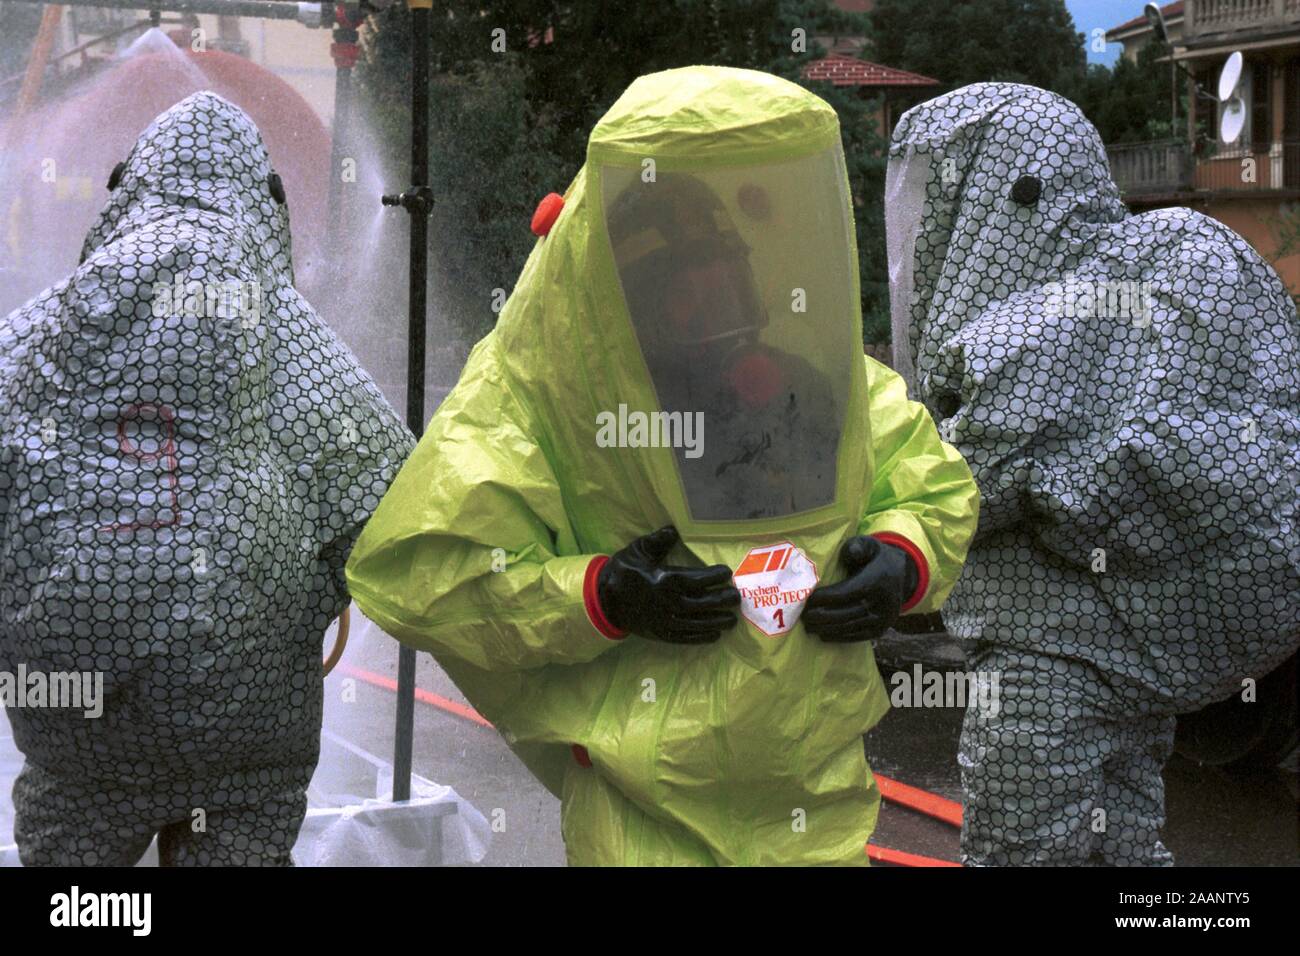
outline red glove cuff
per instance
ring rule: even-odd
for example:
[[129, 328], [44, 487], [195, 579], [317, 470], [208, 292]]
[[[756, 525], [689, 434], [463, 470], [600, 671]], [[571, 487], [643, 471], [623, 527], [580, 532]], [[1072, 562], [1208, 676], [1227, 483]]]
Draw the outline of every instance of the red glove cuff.
[[918, 604], [924, 596], [928, 588], [930, 577], [928, 566], [925, 556], [914, 543], [900, 535], [890, 532], [882, 532], [871, 536], [878, 540], [902, 548], [913, 560], [918, 570], [918, 582], [916, 590], [903, 604], [901, 608], [901, 613], [905, 613]]
[[583, 588], [584, 606], [589, 619], [594, 627], [605, 637], [612, 640], [620, 640], [626, 636], [627, 632], [618, 628], [609, 621], [599, 602], [598, 589], [598, 582], [600, 571], [610, 559], [607, 555], [598, 555], [591, 560], [585, 573]]

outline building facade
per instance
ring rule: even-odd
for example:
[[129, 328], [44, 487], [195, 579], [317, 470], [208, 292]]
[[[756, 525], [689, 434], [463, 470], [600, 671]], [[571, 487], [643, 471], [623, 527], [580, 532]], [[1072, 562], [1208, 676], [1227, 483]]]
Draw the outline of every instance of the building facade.
[[[1249, 241], [1273, 265], [1294, 296], [1300, 297], [1300, 0], [1185, 0], [1165, 6], [1166, 24], [1176, 17], [1178, 31], [1169, 30], [1173, 59], [1185, 76], [1183, 135], [1165, 141], [1110, 146], [1111, 168], [1129, 206], [1140, 209], [1185, 204], [1222, 221]], [[1108, 31], [1106, 38], [1124, 43], [1127, 57], [1155, 38], [1151, 26], [1141, 17]], [[1240, 78], [1226, 103], [1218, 100], [1219, 77], [1231, 53], [1243, 54]], [[1223, 134], [1225, 110], [1233, 113], [1241, 132], [1229, 141]]]

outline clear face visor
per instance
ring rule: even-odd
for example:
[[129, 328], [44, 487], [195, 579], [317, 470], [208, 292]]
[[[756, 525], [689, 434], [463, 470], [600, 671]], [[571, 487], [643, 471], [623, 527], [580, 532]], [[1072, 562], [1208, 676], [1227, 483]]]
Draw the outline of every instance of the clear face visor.
[[891, 331], [893, 366], [904, 379], [915, 398], [915, 358], [911, 342], [912, 304], [915, 289], [914, 272], [916, 245], [922, 222], [931, 162], [928, 155], [909, 153], [891, 158], [888, 162], [885, 187], [885, 219], [891, 311]]
[[659, 171], [652, 181], [643, 180], [641, 167], [604, 166], [601, 171], [606, 225], [627, 310], [660, 407], [654, 410], [693, 426], [698, 441], [686, 446], [674, 442], [676, 463], [692, 516], [697, 520], [760, 519], [811, 510], [834, 502], [839, 443], [853, 360], [860, 359], [852, 225], [842, 159], [836, 149], [785, 163], [683, 172]]

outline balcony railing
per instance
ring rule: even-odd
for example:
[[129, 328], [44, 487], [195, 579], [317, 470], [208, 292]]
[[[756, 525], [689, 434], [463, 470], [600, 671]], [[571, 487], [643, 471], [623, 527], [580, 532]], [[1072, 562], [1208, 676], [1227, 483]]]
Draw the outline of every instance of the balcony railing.
[[1249, 192], [1263, 190], [1300, 190], [1300, 142], [1289, 141], [1280, 143], [1263, 144], [1219, 151], [1198, 161], [1195, 166], [1192, 186], [1196, 189], [1217, 192]]
[[1131, 194], [1146, 195], [1178, 193], [1191, 189], [1194, 166], [1190, 145], [1182, 138], [1150, 142], [1107, 146], [1112, 176], [1126, 198]]
[[1208, 155], [1194, 156], [1190, 144], [1181, 140], [1164, 140], [1155, 142], [1115, 145], [1108, 148], [1112, 175], [1126, 200], [1154, 200], [1164, 197], [1184, 197], [1188, 194], [1218, 195], [1263, 192], [1300, 192], [1300, 140], [1230, 149], [1213, 149]]
[[1255, 36], [1266, 36], [1300, 27], [1300, 0], [1186, 0], [1182, 41], [1191, 43], [1208, 38], [1225, 38], [1232, 35]]

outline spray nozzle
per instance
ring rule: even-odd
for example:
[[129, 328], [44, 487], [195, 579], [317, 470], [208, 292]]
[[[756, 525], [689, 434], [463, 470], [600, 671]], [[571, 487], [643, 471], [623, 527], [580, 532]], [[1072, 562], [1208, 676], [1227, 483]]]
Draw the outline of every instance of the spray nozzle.
[[427, 186], [419, 186], [398, 194], [388, 194], [381, 196], [381, 203], [385, 206], [399, 206], [405, 209], [412, 215], [427, 215], [431, 213], [434, 202], [431, 188]]

